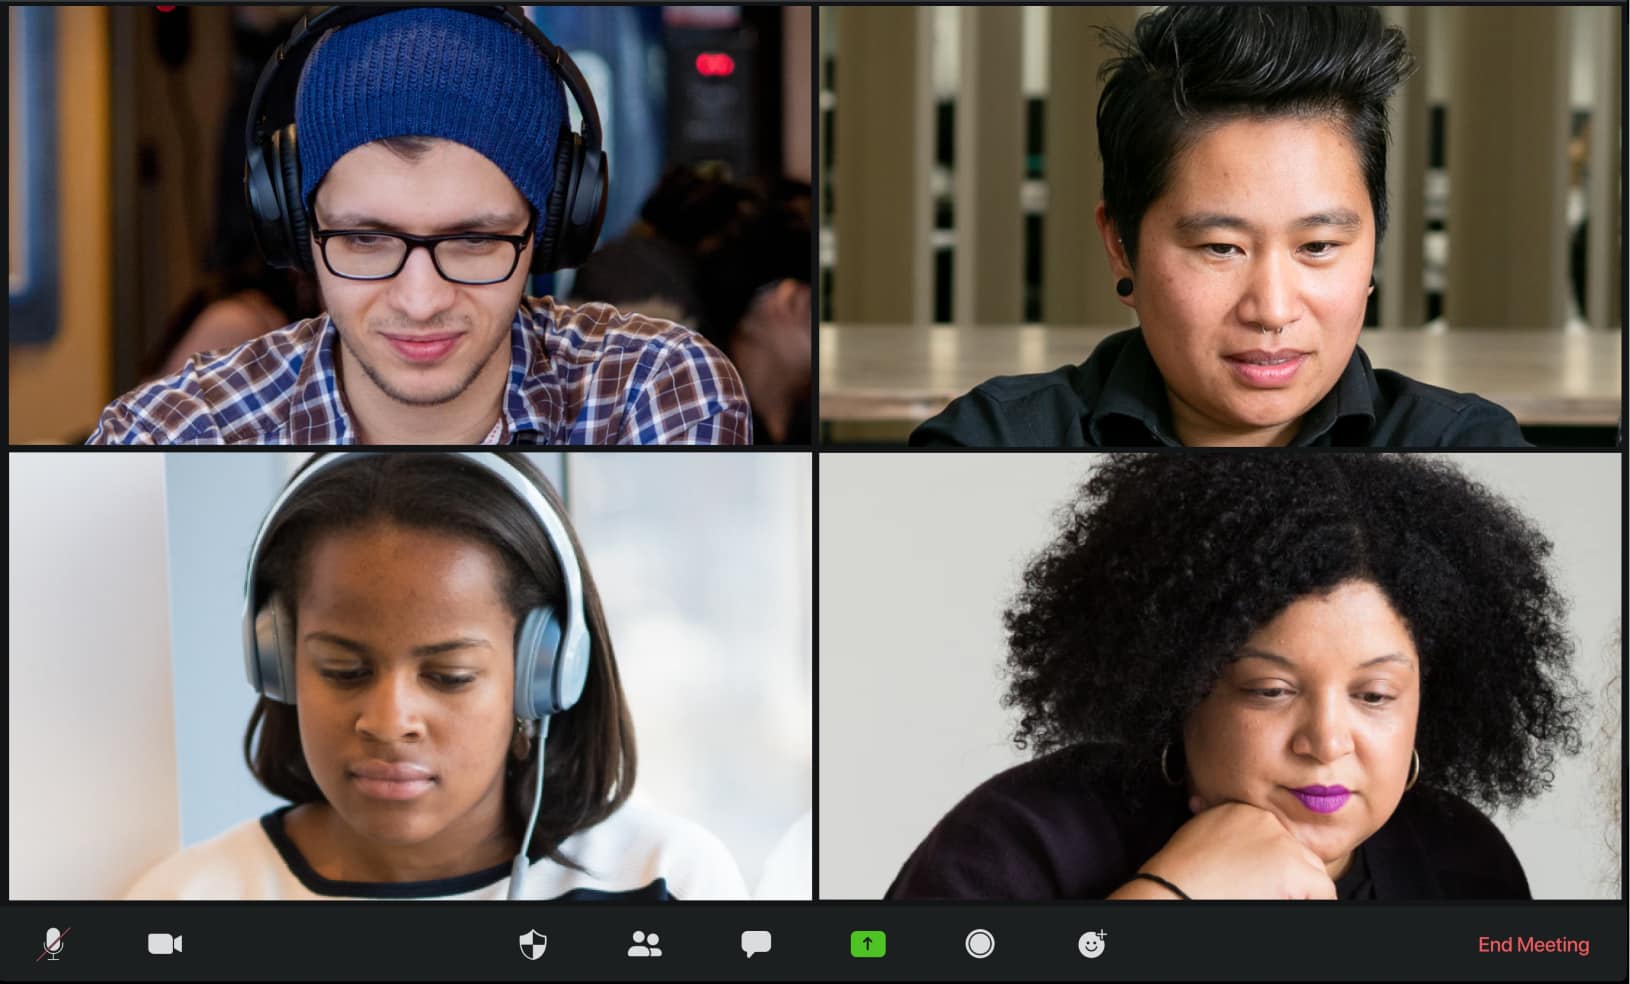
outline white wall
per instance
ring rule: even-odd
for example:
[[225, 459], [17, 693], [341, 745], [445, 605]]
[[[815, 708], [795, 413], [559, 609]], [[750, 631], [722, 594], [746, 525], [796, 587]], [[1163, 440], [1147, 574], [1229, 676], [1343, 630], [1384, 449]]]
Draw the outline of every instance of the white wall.
[[1554, 543], [1553, 566], [1559, 590], [1571, 603], [1569, 627], [1577, 644], [1573, 671], [1593, 704], [1582, 729], [1586, 746], [1581, 756], [1561, 760], [1551, 792], [1514, 813], [1495, 817], [1523, 864], [1534, 898], [1620, 898], [1617, 853], [1620, 837], [1618, 826], [1603, 828], [1609, 802], [1618, 800], [1618, 788], [1605, 788], [1602, 775], [1620, 776], [1622, 769], [1615, 708], [1611, 747], [1604, 747], [1605, 688], [1622, 686], [1614, 665], [1624, 658], [1614, 639], [1622, 614], [1624, 587], [1620, 574], [1624, 537], [1621, 509], [1621, 459], [1615, 454], [1493, 454], [1448, 456], [1472, 475], [1501, 492], [1536, 523]]
[[[820, 461], [820, 893], [823, 898], [880, 898], [904, 860], [942, 815], [979, 782], [1027, 757], [1008, 742], [1013, 720], [1000, 705], [1005, 641], [999, 617], [1028, 562], [1055, 533], [1054, 516], [1089, 471], [1092, 455], [936, 454], [827, 454]], [[1575, 671], [1589, 693], [1600, 693], [1616, 657], [1611, 641], [1622, 609], [1619, 457], [1605, 454], [1455, 455], [1459, 467], [1511, 499], [1555, 542], [1554, 566], [1561, 591], [1572, 601], [1571, 628], [1579, 644]], [[1619, 776], [1618, 741], [1599, 741], [1601, 721], [1593, 717], [1584, 730], [1594, 744], [1580, 757], [1561, 760], [1554, 789], [1516, 815], [1494, 817], [1518, 853], [1537, 898], [1617, 898], [1617, 829], [1607, 830], [1609, 793], [1602, 788], [1600, 769]]]
[[[813, 883], [807, 827], [797, 821], [812, 808], [813, 757], [810, 454], [757, 452], [752, 454], [571, 454], [566, 465], [572, 513], [603, 601], [640, 746], [635, 795], [702, 824], [729, 845], [749, 885], [779, 896]], [[783, 869], [766, 873], [768, 857], [782, 835], [803, 830], [802, 879]]]
[[819, 789], [819, 893], [822, 898], [880, 898], [910, 852], [942, 815], [981, 780], [1025, 759], [1009, 742], [1010, 719], [1000, 706], [1003, 603], [1013, 594], [1027, 558], [1049, 538], [1051, 512], [1085, 470], [1087, 456], [988, 454], [825, 454], [820, 459], [819, 594]]
[[9, 459], [9, 897], [15, 899], [115, 898], [145, 868], [179, 846], [179, 827], [169, 651], [163, 458], [152, 454], [13, 452]]

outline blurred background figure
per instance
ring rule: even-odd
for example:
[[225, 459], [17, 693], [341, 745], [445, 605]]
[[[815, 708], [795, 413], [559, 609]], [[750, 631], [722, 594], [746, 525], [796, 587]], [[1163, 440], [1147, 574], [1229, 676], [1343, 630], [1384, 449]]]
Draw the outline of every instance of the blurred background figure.
[[669, 169], [641, 209], [639, 218], [624, 235], [606, 244], [578, 271], [570, 292], [574, 301], [600, 301], [670, 319], [697, 330], [726, 353], [742, 375], [754, 413], [754, 441], [759, 444], [808, 444], [812, 438], [811, 394], [812, 332], [810, 184], [797, 180], [735, 181], [721, 162]]
[[261, 69], [300, 18], [317, 7], [237, 7], [231, 22], [231, 99], [217, 132], [217, 163], [213, 185], [213, 236], [203, 257], [203, 280], [167, 318], [161, 339], [146, 352], [138, 371], [141, 381], [177, 373], [193, 355], [227, 350], [293, 321], [320, 314], [321, 304], [315, 282], [301, 272], [268, 267], [261, 258], [244, 204], [243, 180], [245, 157], [242, 128]]

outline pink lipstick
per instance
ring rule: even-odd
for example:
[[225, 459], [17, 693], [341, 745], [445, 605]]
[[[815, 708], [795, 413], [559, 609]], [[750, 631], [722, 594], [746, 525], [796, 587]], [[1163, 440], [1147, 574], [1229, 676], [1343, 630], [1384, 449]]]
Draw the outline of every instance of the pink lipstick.
[[1311, 811], [1322, 814], [1333, 814], [1343, 807], [1352, 793], [1345, 787], [1338, 785], [1325, 786], [1315, 784], [1289, 790], [1301, 803]]

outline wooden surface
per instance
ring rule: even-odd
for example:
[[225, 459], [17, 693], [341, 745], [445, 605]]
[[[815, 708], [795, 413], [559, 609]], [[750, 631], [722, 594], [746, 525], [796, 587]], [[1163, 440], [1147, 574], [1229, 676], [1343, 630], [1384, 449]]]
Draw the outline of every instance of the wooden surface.
[[[823, 421], [839, 423], [921, 422], [984, 380], [1000, 375], [1049, 371], [1062, 365], [1084, 361], [1099, 341], [1120, 327], [841, 325], [820, 326], [820, 416]], [[1453, 330], [1441, 333], [1397, 330], [1363, 332], [1359, 343], [1375, 367], [1395, 370], [1423, 382], [1461, 392], [1473, 392], [1510, 410], [1523, 425], [1617, 426], [1621, 399], [1621, 334], [1617, 332], [1501, 331]]]

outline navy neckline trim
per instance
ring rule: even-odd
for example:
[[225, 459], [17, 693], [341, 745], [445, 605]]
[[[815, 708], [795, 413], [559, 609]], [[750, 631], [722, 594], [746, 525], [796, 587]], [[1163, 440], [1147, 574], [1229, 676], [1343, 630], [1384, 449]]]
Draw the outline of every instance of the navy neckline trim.
[[[284, 862], [303, 885], [315, 894], [327, 897], [392, 900], [413, 899], [432, 899], [468, 893], [487, 887], [509, 876], [511, 863], [503, 862], [487, 869], [449, 878], [407, 882], [359, 882], [328, 879], [315, 871], [286, 833], [285, 820], [295, 803], [277, 809], [259, 818], [261, 826]], [[553, 899], [536, 901], [608, 901], [653, 902], [675, 900], [664, 877], [659, 877], [643, 887], [621, 891], [613, 891], [583, 887], [570, 890]]]
[[332, 880], [321, 875], [312, 867], [286, 833], [285, 816], [295, 807], [291, 803], [259, 818], [261, 825], [286, 865], [305, 887], [315, 894], [332, 897], [386, 899], [416, 899], [458, 895], [485, 888], [508, 876], [511, 865], [506, 862], [472, 873], [440, 879], [405, 882], [363, 882]]

